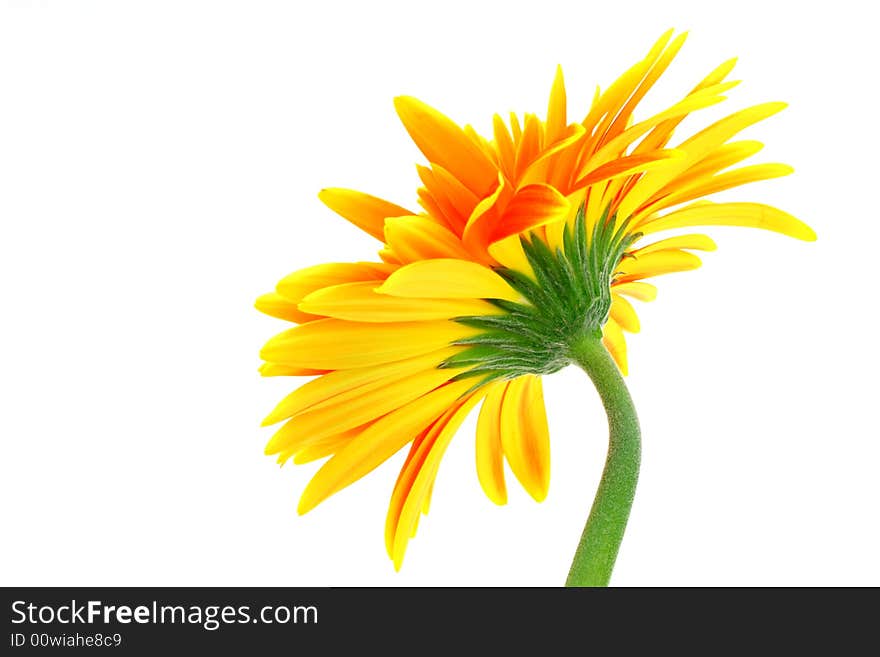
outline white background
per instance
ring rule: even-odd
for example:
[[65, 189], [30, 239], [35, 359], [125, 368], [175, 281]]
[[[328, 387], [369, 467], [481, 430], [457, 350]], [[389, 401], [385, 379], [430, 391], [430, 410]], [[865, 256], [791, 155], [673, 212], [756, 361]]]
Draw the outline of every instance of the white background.
[[5, 2], [0, 17], [0, 279], [2, 287], [0, 458], [0, 582], [6, 585], [555, 585], [562, 584], [605, 459], [605, 419], [585, 376], [572, 368], [545, 380], [553, 448], [552, 492], [537, 506], [509, 477], [510, 505], [497, 509], [479, 490], [473, 463], [473, 420], [460, 429], [439, 472], [433, 506], [397, 575], [384, 553], [383, 528], [387, 503], [403, 454], [301, 518], [295, 514], [296, 500], [317, 464], [279, 468], [261, 451], [271, 432], [258, 424], [292, 382], [258, 377], [258, 349], [282, 324], [255, 312], [252, 301], [290, 271], [319, 262], [370, 259], [379, 245], [322, 206], [315, 196], [323, 186], [357, 187], [414, 208], [418, 154], [396, 119], [391, 98], [410, 93], [485, 133], [493, 111], [543, 111], [556, 63], [565, 67], [572, 121], [582, 118], [597, 83], [605, 87], [669, 27], [692, 31], [687, 45], [640, 110], [643, 117], [680, 97], [720, 61], [740, 55], [735, 78], [745, 81], [716, 113], [686, 124], [694, 130], [727, 111], [768, 100], [788, 100], [789, 109], [745, 133], [768, 144], [755, 161], [788, 161], [796, 175], [733, 192], [728, 198], [771, 202], [814, 226], [820, 239], [811, 245], [759, 230], [712, 230], [720, 246], [700, 271], [661, 278], [658, 301], [640, 306], [643, 332], [630, 338], [630, 383], [645, 434], [642, 479], [613, 582], [618, 585], [880, 585], [876, 319], [877, 169], [876, 35], [868, 3], [548, 2], [339, 3], [247, 2], [18, 2]]

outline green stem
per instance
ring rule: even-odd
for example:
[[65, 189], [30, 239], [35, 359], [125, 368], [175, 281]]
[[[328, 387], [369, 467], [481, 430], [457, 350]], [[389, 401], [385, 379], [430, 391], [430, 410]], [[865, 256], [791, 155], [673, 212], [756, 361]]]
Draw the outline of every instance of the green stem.
[[639, 471], [641, 446], [639, 425], [634, 406], [622, 376], [609, 353], [597, 338], [586, 337], [572, 347], [571, 353], [574, 360], [590, 377], [599, 393], [608, 417], [609, 431], [609, 448], [605, 466], [592, 508], [574, 557], [565, 586], [607, 586], [619, 549], [633, 502]]

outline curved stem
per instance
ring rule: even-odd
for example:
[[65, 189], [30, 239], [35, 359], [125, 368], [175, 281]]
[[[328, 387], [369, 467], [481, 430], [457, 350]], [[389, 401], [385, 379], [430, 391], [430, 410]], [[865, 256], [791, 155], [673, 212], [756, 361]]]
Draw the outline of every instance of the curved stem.
[[574, 360], [590, 377], [599, 393], [608, 417], [609, 431], [609, 448], [605, 466], [592, 508], [574, 557], [565, 586], [607, 586], [623, 536], [634, 497], [639, 471], [641, 446], [639, 425], [634, 406], [621, 374], [612, 358], [598, 338], [586, 337], [572, 347], [571, 353]]

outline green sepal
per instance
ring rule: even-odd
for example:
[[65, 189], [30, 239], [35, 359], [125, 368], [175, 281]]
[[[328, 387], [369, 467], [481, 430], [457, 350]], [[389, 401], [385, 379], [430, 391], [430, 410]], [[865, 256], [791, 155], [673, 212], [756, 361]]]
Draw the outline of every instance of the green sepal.
[[628, 233], [630, 220], [620, 221], [607, 208], [588, 234], [583, 203], [572, 222], [563, 231], [562, 247], [554, 250], [533, 233], [520, 236], [522, 249], [534, 275], [500, 266], [495, 272], [524, 298], [521, 302], [496, 299], [486, 300], [504, 312], [492, 315], [460, 317], [454, 320], [468, 327], [479, 329], [480, 333], [455, 342], [467, 348], [440, 364], [445, 368], [468, 367], [466, 371], [456, 375], [455, 380], [483, 376], [487, 382], [501, 378], [513, 378], [527, 373], [544, 374], [557, 371], [572, 361], [572, 347], [586, 336], [599, 339], [610, 311], [611, 301], [610, 288], [615, 270], [638, 234]]

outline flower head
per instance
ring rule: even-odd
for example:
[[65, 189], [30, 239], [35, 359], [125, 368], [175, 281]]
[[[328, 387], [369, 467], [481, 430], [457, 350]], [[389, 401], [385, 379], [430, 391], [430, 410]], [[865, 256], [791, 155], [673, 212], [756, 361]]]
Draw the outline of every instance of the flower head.
[[751, 202], [706, 202], [705, 196], [743, 184], [791, 173], [783, 163], [735, 166], [762, 148], [756, 141], [732, 141], [741, 130], [782, 110], [783, 103], [768, 103], [740, 110], [683, 139], [673, 140], [673, 132], [685, 117], [720, 102], [736, 82], [725, 82], [735, 63], [731, 59], [712, 71], [678, 102], [652, 117], [633, 118], [638, 104], [668, 66], [685, 39], [668, 33], [602, 94], [598, 93], [582, 122], [569, 123], [562, 71], [557, 69], [545, 120], [532, 115], [493, 118], [493, 134], [487, 139], [413, 98], [397, 97], [394, 107], [428, 164], [418, 167], [420, 213], [354, 190], [324, 189], [319, 196], [327, 206], [385, 244], [376, 262], [322, 264], [292, 273], [256, 303], [263, 312], [298, 324], [270, 339], [261, 352], [263, 375], [315, 376], [280, 402], [264, 424], [284, 423], [268, 442], [266, 453], [301, 463], [329, 457], [305, 489], [298, 508], [302, 514], [377, 467], [408, 444], [409, 450], [392, 495], [385, 531], [388, 552], [397, 567], [428, 503], [444, 450], [468, 413], [481, 401], [476, 436], [477, 477], [489, 498], [500, 505], [507, 501], [503, 461], [535, 500], [544, 500], [549, 486], [550, 446], [540, 378], [571, 363], [573, 347], [585, 336], [600, 337], [622, 372], [628, 370], [624, 332], [639, 332], [639, 319], [629, 299], [652, 301], [657, 289], [645, 280], [661, 274], [696, 269], [701, 261], [691, 252], [716, 248], [704, 234], [655, 235], [669, 229], [724, 225], [763, 228], [808, 241], [816, 238], [809, 227], [779, 209]]

